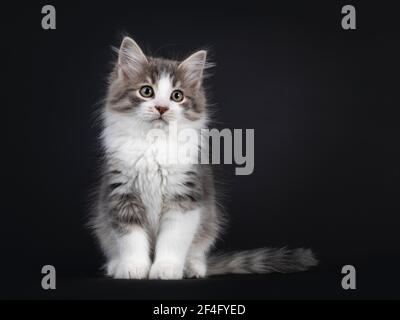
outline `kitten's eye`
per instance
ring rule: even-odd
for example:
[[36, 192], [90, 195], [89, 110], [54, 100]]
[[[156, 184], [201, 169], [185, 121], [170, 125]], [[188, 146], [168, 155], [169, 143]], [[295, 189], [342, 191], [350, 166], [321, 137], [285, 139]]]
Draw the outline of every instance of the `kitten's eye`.
[[140, 95], [145, 98], [149, 98], [153, 96], [154, 94], [153, 88], [151, 86], [145, 85], [146, 86], [142, 86], [139, 91]]
[[183, 100], [184, 96], [182, 91], [178, 90], [174, 90], [171, 95], [171, 99], [176, 102], [181, 102]]

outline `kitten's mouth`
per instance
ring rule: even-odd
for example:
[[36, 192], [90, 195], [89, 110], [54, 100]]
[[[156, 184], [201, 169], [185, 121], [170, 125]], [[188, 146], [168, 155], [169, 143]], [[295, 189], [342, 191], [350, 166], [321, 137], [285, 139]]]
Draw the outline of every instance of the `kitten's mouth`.
[[153, 120], [151, 121], [154, 122], [159, 123], [164, 122], [166, 125], [168, 123], [165, 119], [160, 116], [160, 117]]

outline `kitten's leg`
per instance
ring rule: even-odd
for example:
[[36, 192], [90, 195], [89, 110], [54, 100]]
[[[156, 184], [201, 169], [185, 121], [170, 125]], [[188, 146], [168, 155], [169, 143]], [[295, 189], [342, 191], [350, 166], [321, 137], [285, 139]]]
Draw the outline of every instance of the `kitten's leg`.
[[207, 254], [213, 242], [212, 239], [203, 239], [197, 242], [193, 243], [189, 250], [186, 261], [185, 270], [185, 277], [190, 278], [202, 278], [206, 276], [207, 268]]
[[118, 279], [140, 279], [147, 278], [151, 263], [150, 256], [149, 243], [146, 232], [139, 226], [133, 226], [131, 231], [123, 235], [117, 235], [116, 244], [116, 249], [117, 251], [114, 257], [107, 263], [107, 273], [108, 275]]
[[107, 274], [115, 278], [132, 279], [138, 279], [147, 278], [151, 264], [150, 253], [150, 243], [145, 228], [145, 210], [138, 196], [133, 193], [125, 193], [117, 189], [110, 197], [110, 207], [111, 205], [110, 215], [115, 241], [114, 252], [107, 266]]
[[200, 209], [197, 209], [186, 211], [176, 209], [165, 212], [162, 219], [159, 233], [156, 244], [155, 253], [155, 259], [150, 271], [149, 277], [152, 279], [182, 279], [183, 275], [183, 272], [188, 251], [198, 227], [200, 218]]

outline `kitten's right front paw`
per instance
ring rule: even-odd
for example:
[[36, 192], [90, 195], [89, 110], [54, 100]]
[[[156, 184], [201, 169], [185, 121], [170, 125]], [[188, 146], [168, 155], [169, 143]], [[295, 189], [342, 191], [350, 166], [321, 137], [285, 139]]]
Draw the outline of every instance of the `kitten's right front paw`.
[[151, 264], [150, 260], [146, 260], [130, 259], [126, 258], [124, 259], [115, 259], [108, 262], [107, 267], [107, 275], [116, 279], [147, 279]]

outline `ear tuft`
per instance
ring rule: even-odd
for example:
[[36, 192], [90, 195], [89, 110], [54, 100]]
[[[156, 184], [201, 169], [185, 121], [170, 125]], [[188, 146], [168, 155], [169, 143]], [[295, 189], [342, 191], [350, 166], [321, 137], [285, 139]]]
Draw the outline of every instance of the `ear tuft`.
[[182, 62], [180, 63], [179, 68], [185, 72], [185, 80], [194, 85], [200, 85], [203, 77], [203, 74], [206, 64], [207, 51], [201, 50], [194, 53], [187, 58]]
[[122, 42], [118, 54], [119, 54], [118, 61], [118, 65], [121, 71], [127, 76], [133, 76], [139, 72], [142, 69], [143, 65], [149, 63], [145, 55], [137, 43], [133, 39], [129, 37], [125, 37]]

